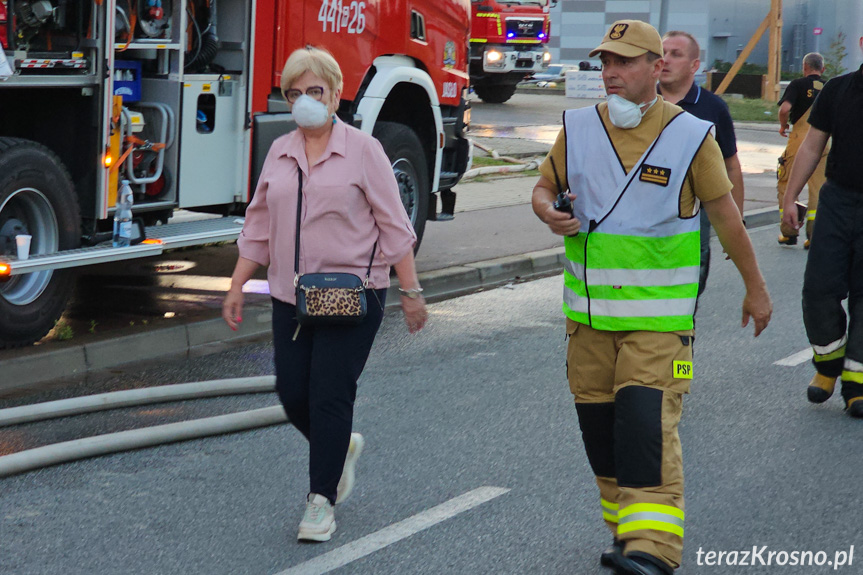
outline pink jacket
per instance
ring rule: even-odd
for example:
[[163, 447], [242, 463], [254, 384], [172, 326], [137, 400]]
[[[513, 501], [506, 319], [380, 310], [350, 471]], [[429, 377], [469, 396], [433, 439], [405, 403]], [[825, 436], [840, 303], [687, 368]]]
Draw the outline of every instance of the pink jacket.
[[380, 143], [371, 136], [339, 121], [335, 123], [325, 151], [313, 166], [308, 166], [303, 133], [295, 130], [277, 139], [269, 149], [253, 199], [246, 210], [245, 224], [237, 242], [240, 256], [269, 267], [268, 278], [271, 295], [280, 301], [295, 304], [294, 271], [298, 169], [303, 170], [303, 193], [299, 273], [332, 272], [349, 272], [364, 279], [374, 243], [378, 243], [369, 281], [370, 288], [388, 288], [390, 265], [400, 261], [415, 245], [416, 237], [402, 203], [391, 165]]

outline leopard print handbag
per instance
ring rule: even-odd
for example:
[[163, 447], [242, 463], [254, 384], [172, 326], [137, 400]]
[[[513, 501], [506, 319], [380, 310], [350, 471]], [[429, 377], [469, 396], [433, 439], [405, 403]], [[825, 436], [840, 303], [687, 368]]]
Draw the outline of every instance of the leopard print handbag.
[[365, 318], [367, 311], [366, 290], [377, 246], [377, 241], [373, 246], [365, 280], [361, 280], [357, 275], [349, 273], [317, 273], [299, 274], [299, 255], [303, 175], [298, 166], [298, 188], [297, 221], [295, 249], [295, 272], [294, 283], [296, 290], [296, 307], [298, 327], [306, 325], [337, 324], [358, 324]]
[[315, 273], [299, 276], [297, 282], [297, 317], [299, 325], [320, 324], [351, 324], [360, 323], [367, 313], [367, 301], [364, 283], [358, 276], [348, 273]]

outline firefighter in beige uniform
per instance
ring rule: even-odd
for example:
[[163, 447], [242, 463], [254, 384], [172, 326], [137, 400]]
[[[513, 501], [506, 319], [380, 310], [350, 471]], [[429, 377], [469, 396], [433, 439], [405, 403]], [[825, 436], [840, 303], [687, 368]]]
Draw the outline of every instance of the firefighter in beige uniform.
[[[769, 321], [772, 305], [739, 212], [732, 199], [721, 153], [712, 135], [712, 126], [656, 96], [656, 83], [662, 67], [662, 42], [656, 30], [644, 22], [625, 20], [614, 23], [593, 55], [600, 54], [609, 102], [564, 113], [564, 127], [541, 169], [541, 177], [533, 192], [533, 211], [556, 233], [565, 236], [564, 310], [568, 334], [567, 371], [587, 454], [600, 491], [602, 515], [615, 536], [615, 545], [601, 555], [601, 562], [622, 574], [655, 575], [670, 574], [681, 562], [684, 521], [682, 455], [677, 429], [681, 411], [681, 400], [692, 379], [693, 316], [698, 285], [700, 246], [698, 207], [705, 207], [724, 247], [741, 272], [748, 291], [743, 303], [743, 326], [754, 317], [756, 337]], [[560, 191], [569, 192], [573, 213], [556, 210], [553, 203]]]
[[[793, 80], [787, 88], [780, 102], [779, 118], [781, 126], [779, 132], [784, 137], [788, 137], [788, 142], [785, 150], [779, 161], [777, 172], [778, 181], [777, 186], [780, 220], [783, 214], [783, 203], [789, 175], [799, 148], [809, 130], [808, 121], [812, 105], [823, 86], [821, 75], [824, 69], [824, 59], [819, 53], [808, 53], [803, 60], [803, 77]], [[831, 150], [827, 145], [815, 170], [808, 180], [808, 208], [806, 216], [806, 238], [804, 248], [809, 249], [816, 214], [819, 192], [825, 181], [826, 158]], [[779, 243], [785, 245], [795, 245], [797, 241], [798, 231], [784, 223], [780, 223]], [[790, 123], [793, 126], [789, 135], [787, 131]]]

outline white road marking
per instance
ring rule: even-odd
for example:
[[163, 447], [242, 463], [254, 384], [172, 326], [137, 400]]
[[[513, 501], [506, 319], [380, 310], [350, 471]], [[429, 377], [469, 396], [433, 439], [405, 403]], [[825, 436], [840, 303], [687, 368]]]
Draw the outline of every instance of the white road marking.
[[490, 487], [481, 487], [392, 525], [277, 574], [278, 575], [321, 575], [337, 569], [446, 520], [498, 497], [510, 491], [508, 488]]
[[796, 366], [812, 359], [813, 355], [812, 348], [808, 348], [777, 361], [773, 365], [788, 366]]

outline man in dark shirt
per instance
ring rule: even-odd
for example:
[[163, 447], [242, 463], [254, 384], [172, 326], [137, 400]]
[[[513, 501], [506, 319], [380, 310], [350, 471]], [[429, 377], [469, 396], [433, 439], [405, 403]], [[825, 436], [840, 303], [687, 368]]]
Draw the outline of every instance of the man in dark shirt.
[[[803, 60], [803, 78], [793, 80], [788, 86], [779, 104], [780, 135], [789, 139], [786, 149], [780, 158], [777, 170], [778, 181], [777, 185], [780, 221], [783, 213], [783, 201], [790, 174], [796, 154], [809, 129], [808, 119], [812, 104], [823, 87], [821, 76], [824, 68], [824, 59], [819, 53], [808, 53]], [[809, 199], [806, 220], [806, 240], [804, 244], [805, 250], [809, 248], [815, 218], [819, 192], [825, 180], [825, 170], [827, 154], [830, 149], [825, 149], [820, 162], [808, 182]], [[797, 242], [798, 230], [780, 222], [779, 244], [794, 246]], [[789, 121], [794, 126], [788, 135]]]
[[[695, 84], [694, 77], [700, 66], [700, 48], [698, 42], [691, 34], [681, 31], [670, 31], [663, 38], [664, 64], [659, 81], [659, 92], [666, 100], [679, 106], [696, 117], [713, 123], [716, 129], [715, 137], [723, 156], [728, 176], [733, 186], [731, 193], [738, 210], [743, 214], [744, 188], [742, 172], [737, 153], [736, 138], [732, 120], [727, 106], [721, 98]], [[701, 263], [698, 296], [704, 291], [709, 272], [710, 256], [710, 224], [705, 211], [701, 209]]]
[[[819, 197], [818, 224], [814, 229], [804, 277], [803, 296], [803, 318], [808, 338], [813, 348], [816, 373], [807, 390], [809, 401], [816, 403], [824, 402], [831, 396], [838, 376], [842, 378], [842, 394], [847, 412], [855, 418], [863, 418], [863, 178], [860, 173], [863, 150], [863, 65], [857, 71], [832, 79], [826, 84], [811, 108], [809, 132], [800, 147], [784, 199], [783, 223], [798, 230], [800, 226], [794, 204], [804, 185], [816, 168], [829, 138], [833, 140], [826, 167], [826, 181]], [[847, 298], [850, 317], [846, 317], [841, 301]], [[863, 52], [863, 37], [859, 44]]]

